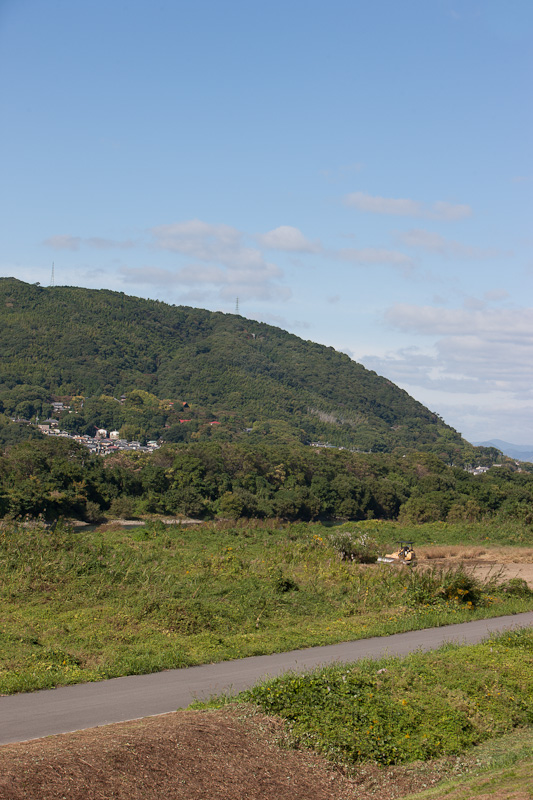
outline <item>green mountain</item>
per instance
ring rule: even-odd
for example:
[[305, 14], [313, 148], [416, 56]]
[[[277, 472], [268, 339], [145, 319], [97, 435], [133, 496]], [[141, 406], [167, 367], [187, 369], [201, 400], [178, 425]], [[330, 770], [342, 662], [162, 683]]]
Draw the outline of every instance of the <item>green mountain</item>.
[[319, 441], [366, 451], [392, 451], [398, 448], [431, 451], [454, 463], [471, 457], [472, 449], [455, 430], [397, 386], [333, 349], [304, 340], [283, 330], [238, 316], [167, 304], [105, 290], [30, 285], [9, 277], [0, 281], [0, 411], [7, 415], [31, 418], [50, 414], [52, 399], [64, 399], [72, 408], [62, 416], [61, 427], [82, 432], [93, 430], [95, 426], [116, 427], [126, 435], [141, 438], [163, 437], [170, 441], [253, 438], [263, 441]]

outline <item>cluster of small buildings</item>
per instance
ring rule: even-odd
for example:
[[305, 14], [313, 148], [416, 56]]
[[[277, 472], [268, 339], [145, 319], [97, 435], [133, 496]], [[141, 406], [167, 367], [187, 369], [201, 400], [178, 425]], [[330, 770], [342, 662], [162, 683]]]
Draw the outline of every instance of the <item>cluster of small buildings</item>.
[[490, 468], [491, 467], [485, 466], [479, 466], [475, 467], [471, 466], [467, 466], [464, 470], [473, 475], [480, 475], [486, 473]]
[[73, 434], [60, 430], [58, 421], [54, 419], [48, 419], [37, 426], [41, 432], [45, 435], [72, 439], [85, 446], [92, 452], [101, 455], [108, 455], [120, 451], [133, 451], [147, 453], [151, 453], [160, 447], [159, 443], [153, 440], [144, 445], [137, 441], [128, 441], [120, 438], [119, 431], [113, 431], [109, 432], [105, 429], [98, 429], [94, 437], [86, 435]]
[[[489, 471], [493, 467], [500, 467], [503, 465], [500, 463], [496, 463], [489, 466], [466, 466], [464, 470], [473, 475], [480, 475], [485, 473]], [[516, 461], [515, 464], [518, 467], [520, 462]]]

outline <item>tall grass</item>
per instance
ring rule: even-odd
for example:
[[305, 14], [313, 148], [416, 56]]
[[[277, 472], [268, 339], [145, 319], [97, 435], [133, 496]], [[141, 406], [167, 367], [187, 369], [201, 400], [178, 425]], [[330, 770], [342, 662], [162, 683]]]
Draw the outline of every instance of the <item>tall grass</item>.
[[[417, 546], [433, 545], [438, 546], [460, 546], [485, 547], [518, 546], [526, 547], [533, 546], [533, 527], [517, 520], [509, 519], [504, 521], [488, 519], [480, 522], [471, 523], [466, 521], [453, 523], [441, 521], [421, 524], [405, 523], [390, 520], [370, 520], [357, 523], [357, 530], [369, 533], [382, 544], [402, 539], [414, 541]], [[348, 523], [340, 528], [351, 530], [354, 523]]]
[[[154, 522], [132, 530], [112, 529], [78, 532], [61, 523], [52, 530], [37, 522], [25, 525], [5, 524], [0, 530], [0, 692], [14, 692], [260, 654], [391, 633], [480, 617], [527, 610], [533, 606], [529, 593], [475, 582], [465, 594], [466, 583], [444, 592], [445, 579], [378, 564], [359, 564], [339, 552], [339, 531], [312, 524], [247, 523], [207, 524], [194, 529]], [[379, 548], [379, 525], [368, 528]], [[351, 541], [361, 542], [357, 527], [351, 531]]]

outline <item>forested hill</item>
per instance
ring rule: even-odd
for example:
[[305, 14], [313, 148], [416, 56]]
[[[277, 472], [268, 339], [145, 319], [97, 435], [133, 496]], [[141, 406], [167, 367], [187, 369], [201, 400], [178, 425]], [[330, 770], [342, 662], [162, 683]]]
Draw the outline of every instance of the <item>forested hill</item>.
[[[234, 315], [176, 306], [105, 290], [29, 285], [11, 278], [0, 278], [0, 412], [27, 417], [50, 413], [51, 398], [84, 398], [62, 422], [81, 431], [84, 426], [128, 426], [137, 437], [163, 435], [174, 441], [212, 437], [220, 438], [259, 437], [309, 442], [318, 440], [365, 450], [390, 451], [397, 447], [432, 451], [453, 462], [469, 447], [456, 431], [398, 387], [331, 348], [303, 340], [280, 329]], [[186, 413], [182, 411], [184, 401], [190, 406]], [[117, 402], [125, 394], [126, 403]]]

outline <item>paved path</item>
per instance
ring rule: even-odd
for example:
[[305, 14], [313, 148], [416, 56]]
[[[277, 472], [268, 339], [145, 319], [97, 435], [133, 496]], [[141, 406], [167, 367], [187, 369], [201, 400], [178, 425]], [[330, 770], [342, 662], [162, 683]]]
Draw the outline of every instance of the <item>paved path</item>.
[[381, 637], [264, 656], [260, 656], [139, 676], [132, 676], [93, 683], [80, 684], [31, 693], [0, 697], [0, 745], [123, 721], [167, 713], [187, 706], [196, 699], [206, 699], [215, 694], [236, 693], [267, 677], [273, 677], [288, 671], [303, 671], [332, 662], [347, 662], [390, 655], [404, 655], [412, 651], [435, 649], [445, 642], [476, 643], [485, 638], [489, 633], [533, 625], [533, 612]]

